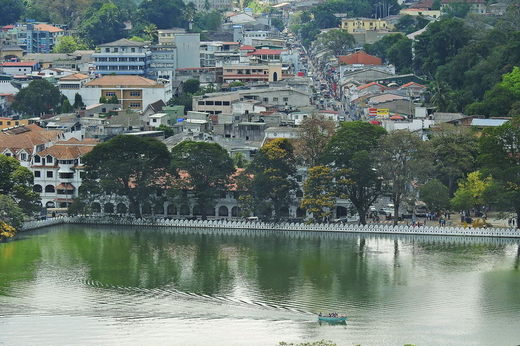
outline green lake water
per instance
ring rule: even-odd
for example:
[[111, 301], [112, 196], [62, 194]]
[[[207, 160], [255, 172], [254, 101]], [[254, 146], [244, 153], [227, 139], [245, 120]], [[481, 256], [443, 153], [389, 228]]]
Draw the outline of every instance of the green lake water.
[[[238, 231], [223, 233], [146, 228], [64, 225], [21, 234], [15, 240], [0, 245], [0, 345], [276, 345], [281, 341], [298, 342], [328, 339], [340, 345], [402, 345], [408, 343], [420, 345], [520, 345], [520, 297], [519, 244], [513, 240], [383, 236], [334, 234], [260, 232]], [[349, 316], [346, 325], [319, 324], [316, 315], [319, 311], [345, 313]]]

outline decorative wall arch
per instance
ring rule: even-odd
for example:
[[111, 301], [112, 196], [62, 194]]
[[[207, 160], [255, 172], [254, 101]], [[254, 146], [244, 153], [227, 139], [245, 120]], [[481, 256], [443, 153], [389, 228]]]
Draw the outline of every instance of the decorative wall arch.
[[113, 203], [106, 203], [104, 206], [104, 213], [111, 214], [113, 214], [115, 210], [114, 205]]
[[220, 206], [218, 210], [218, 216], [222, 216], [227, 217], [229, 215], [229, 211], [227, 207], [225, 206]]

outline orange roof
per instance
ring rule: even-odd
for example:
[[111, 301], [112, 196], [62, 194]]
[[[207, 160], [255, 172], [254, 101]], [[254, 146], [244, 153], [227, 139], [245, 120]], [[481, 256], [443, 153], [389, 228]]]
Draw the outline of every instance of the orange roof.
[[75, 74], [70, 75], [60, 78], [60, 81], [74, 81], [81, 80], [89, 78], [89, 76], [84, 74], [79, 73], [75, 73]]
[[378, 86], [382, 89], [386, 89], [384, 88], [386, 87], [376, 82], [372, 82], [370, 83], [358, 86], [357, 88], [358, 90], [362, 90], [368, 88], [372, 86]]
[[398, 88], [401, 89], [409, 87], [413, 87], [426, 88], [426, 86], [424, 86], [424, 85], [413, 82], [410, 82], [405, 84]]
[[41, 31], [45, 31], [53, 33], [61, 32], [65, 31], [63, 29], [47, 24], [38, 24], [34, 26], [37, 30]]
[[5, 67], [19, 67], [26, 66], [24, 67], [34, 66], [38, 64], [38, 62], [34, 61], [27, 61], [23, 62], [5, 62], [0, 64], [1, 65]]
[[105, 76], [98, 78], [86, 83], [85, 86], [90, 87], [113, 87], [117, 86], [140, 87], [164, 87], [164, 85], [156, 82], [150, 79], [145, 78], [140, 76], [130, 75], [112, 75], [108, 76]]
[[85, 141], [80, 141], [76, 139], [71, 139], [67, 141], [58, 142], [54, 145], [38, 153], [38, 155], [43, 156], [49, 155], [57, 159], [62, 160], [69, 160], [76, 159], [92, 151], [97, 143], [91, 140]]
[[30, 124], [28, 125], [22, 126], [12, 129], [6, 131], [0, 132], [0, 152], [8, 149], [16, 153], [22, 150], [32, 153], [35, 146], [45, 144], [59, 139], [63, 132], [58, 130], [46, 130], [35, 124]]
[[244, 45], [239, 48], [241, 50], [255, 50], [255, 47], [248, 45]]
[[370, 65], [382, 65], [382, 59], [378, 57], [370, 55], [363, 51], [359, 51], [345, 56], [340, 56], [338, 57], [339, 61], [340, 64], [344, 64], [351, 65], [355, 64]]

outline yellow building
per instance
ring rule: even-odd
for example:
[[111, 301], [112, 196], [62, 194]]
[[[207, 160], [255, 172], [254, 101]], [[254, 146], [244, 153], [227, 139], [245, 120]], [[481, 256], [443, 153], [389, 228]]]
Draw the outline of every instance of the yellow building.
[[31, 122], [27, 119], [23, 119], [15, 120], [11, 118], [1, 117], [0, 118], [0, 130], [3, 130], [9, 128], [20, 126], [25, 126], [29, 124]]
[[413, 8], [407, 8], [409, 9], [404, 9], [400, 11], [400, 14], [403, 15], [420, 16], [420, 15], [424, 16], [428, 16], [434, 18], [439, 18], [442, 11], [438, 10], [419, 9]]
[[369, 31], [379, 31], [377, 30], [385, 31], [392, 30], [393, 26], [385, 21], [380, 19], [362, 18], [346, 18], [341, 20], [341, 28], [347, 30], [347, 32], [351, 33]]

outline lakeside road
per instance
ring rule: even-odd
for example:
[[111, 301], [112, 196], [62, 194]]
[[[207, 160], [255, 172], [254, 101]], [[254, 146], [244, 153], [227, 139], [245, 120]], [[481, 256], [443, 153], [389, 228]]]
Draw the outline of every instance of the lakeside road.
[[229, 229], [240, 230], [279, 231], [312, 232], [356, 233], [375, 234], [390, 234], [423, 235], [456, 236], [479, 237], [520, 238], [520, 231], [512, 228], [469, 228], [442, 226], [416, 226], [381, 224], [353, 225], [355, 224], [316, 224], [294, 223], [276, 223], [254, 222], [223, 220], [211, 220], [161, 219], [142, 219], [111, 217], [72, 216], [74, 217], [60, 217], [45, 220], [26, 222], [22, 230], [27, 231], [54, 225], [65, 224], [108, 225], [136, 226], [143, 227], [169, 227], [223, 230]]

